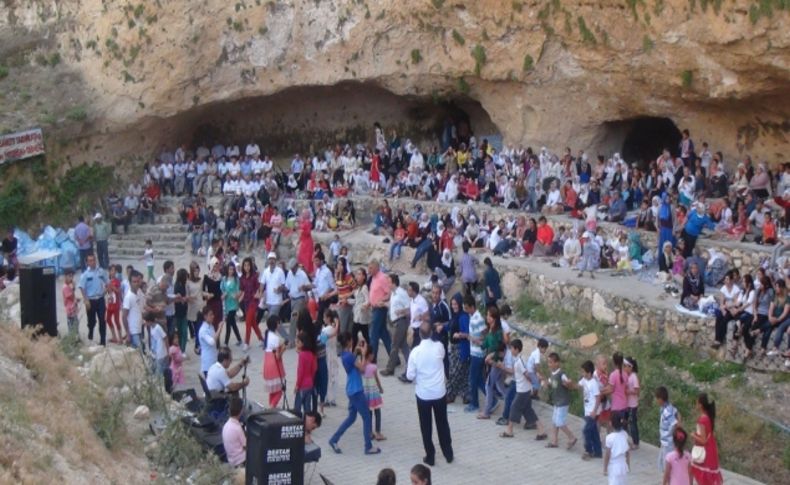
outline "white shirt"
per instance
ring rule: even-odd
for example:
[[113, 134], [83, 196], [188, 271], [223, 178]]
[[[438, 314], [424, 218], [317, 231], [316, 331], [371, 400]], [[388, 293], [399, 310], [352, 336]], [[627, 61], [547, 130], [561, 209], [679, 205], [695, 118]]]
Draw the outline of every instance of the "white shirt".
[[315, 294], [316, 298], [320, 298], [335, 288], [335, 282], [331, 271], [325, 264], [316, 269], [315, 280], [314, 282], [315, 286]]
[[421, 294], [417, 294], [415, 298], [411, 299], [410, 304], [410, 328], [419, 328], [423, 321], [423, 317], [429, 310], [427, 301]]
[[311, 283], [309, 279], [304, 271], [300, 267], [296, 272], [290, 271], [286, 277], [285, 284], [288, 290], [290, 298], [294, 299], [297, 298], [301, 298], [305, 296], [305, 292], [300, 288]]
[[583, 389], [584, 410], [585, 416], [591, 416], [596, 404], [596, 400], [600, 393], [600, 385], [598, 381], [594, 376], [589, 379], [583, 378], [579, 380], [578, 384]]
[[218, 361], [211, 365], [211, 366], [207, 372], [206, 381], [207, 386], [210, 391], [225, 391], [231, 382], [226, 370]]
[[265, 297], [261, 302], [261, 309], [265, 303], [265, 305], [282, 305], [282, 294], [276, 291], [285, 285], [285, 276], [281, 268], [275, 265], [273, 272], [268, 265], [261, 274], [259, 280], [261, 284], [265, 289]]
[[266, 345], [265, 352], [273, 352], [280, 347], [280, 336], [276, 332], [268, 331], [267, 329], [266, 341]]
[[410, 299], [406, 290], [401, 287], [397, 287], [392, 292], [390, 297], [389, 316], [391, 321], [393, 322], [399, 319], [408, 316], [406, 315], [398, 315], [403, 309], [410, 309]]
[[167, 336], [161, 325], [157, 324], [153, 326], [150, 332], [152, 352], [156, 360], [164, 359], [168, 355], [166, 339]]
[[201, 363], [201, 372], [207, 372], [211, 365], [217, 362], [217, 356], [218, 352], [216, 346], [216, 342], [214, 338], [214, 329], [212, 325], [204, 321], [201, 326], [198, 335], [198, 339], [200, 343], [201, 351], [200, 357]]
[[527, 372], [531, 374], [536, 374], [536, 368], [540, 362], [541, 353], [539, 348], [535, 348], [528, 358], [527, 363]]
[[428, 339], [424, 339], [410, 352], [408, 362], [406, 374], [407, 378], [415, 382], [415, 393], [421, 400], [433, 400], [445, 398], [446, 390], [443, 360], [445, 353], [443, 343]]
[[736, 285], [732, 285], [732, 289], [728, 289], [726, 285], [721, 287], [720, 291], [724, 300], [725, 304], [729, 304], [737, 302], [741, 294], [741, 289]]
[[532, 388], [531, 383], [527, 377], [527, 370], [526, 365], [520, 356], [516, 358], [513, 366], [515, 383], [516, 383], [516, 393], [525, 393], [530, 392]]
[[250, 156], [255, 156], [260, 155], [260, 150], [258, 145], [256, 144], [252, 143], [247, 145], [245, 151], [245, 155]]
[[129, 333], [133, 335], [142, 333], [142, 315], [139, 302], [143, 296], [142, 291], [138, 289], [137, 293], [132, 292], [130, 288], [126, 293], [123, 300], [122, 307], [123, 309], [128, 311], [127, 319], [129, 328]]

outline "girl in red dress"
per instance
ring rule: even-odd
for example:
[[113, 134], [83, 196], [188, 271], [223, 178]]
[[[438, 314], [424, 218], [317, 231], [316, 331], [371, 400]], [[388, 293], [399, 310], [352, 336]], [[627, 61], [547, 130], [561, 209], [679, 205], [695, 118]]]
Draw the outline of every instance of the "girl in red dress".
[[[701, 393], [697, 400], [697, 410], [701, 413], [697, 423], [696, 432], [691, 435], [695, 447], [700, 446], [704, 448], [705, 452], [704, 460], [698, 462], [692, 461], [691, 470], [696, 482], [700, 485], [720, 485], [724, 482], [719, 467], [719, 460], [716, 440], [714, 434], [715, 414], [715, 402], [710, 401], [706, 393]], [[692, 453], [692, 460], [694, 459], [694, 453]]]
[[300, 231], [299, 248], [297, 257], [297, 261], [301, 264], [307, 274], [312, 275], [314, 271], [313, 256], [314, 242], [311, 234], [312, 228], [312, 224], [309, 209], [305, 209], [302, 214], [300, 225]]
[[377, 194], [379, 190], [380, 176], [380, 158], [379, 151], [377, 148], [372, 156], [370, 173], [371, 189], [372, 193]]

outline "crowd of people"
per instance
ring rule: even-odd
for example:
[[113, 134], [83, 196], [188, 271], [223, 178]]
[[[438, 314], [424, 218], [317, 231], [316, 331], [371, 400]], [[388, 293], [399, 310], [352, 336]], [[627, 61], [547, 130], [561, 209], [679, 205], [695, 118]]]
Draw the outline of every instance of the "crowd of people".
[[[495, 148], [470, 134], [423, 153], [416, 145], [395, 135], [388, 140], [378, 125], [373, 146], [334, 146], [305, 159], [296, 154], [287, 172], [280, 172], [253, 142], [242, 152], [234, 145], [164, 153], [146, 167], [142, 184], [132, 184], [123, 200], [115, 193], [108, 198], [109, 224], [97, 212], [91, 226], [81, 218], [74, 232], [82, 263], [80, 278], [67, 271], [62, 291], [71, 332], [78, 334], [80, 304], [86, 309], [89, 340], [98, 325], [99, 343], [111, 342], [126, 343], [151, 355], [153, 371], [170, 375], [175, 385], [183, 383], [183, 365], [191, 339], [209, 390], [237, 391], [249, 385], [249, 378], [233, 381], [245, 364], [231, 359], [230, 338], [246, 351], [254, 332], [265, 354], [261, 372], [270, 408], [279, 406], [285, 390], [283, 356], [290, 348], [299, 351], [295, 404], [303, 414], [322, 412], [336, 403], [340, 366], [346, 371], [349, 415], [328, 443], [337, 454], [342, 435], [359, 415], [363, 422], [365, 454], [380, 453], [372, 441], [383, 441], [381, 376], [414, 383], [427, 465], [435, 463], [431, 421], [435, 420], [442, 454], [449, 463], [454, 460], [446, 403], [462, 399], [468, 412], [490, 420], [501, 398], [506, 405], [496, 423], [506, 427], [500, 436], [511, 438], [520, 419], [553, 449], [562, 430], [570, 450], [578, 441], [566, 424], [570, 393], [578, 389], [585, 401], [584, 459], [602, 458], [611, 483], [623, 483], [630, 452], [639, 447], [637, 361], [615, 353], [611, 375], [606, 357], [582, 366], [579, 381], [568, 378], [559, 355], [543, 340], [524, 362], [524, 342], [511, 336], [499, 275], [489, 257], [480, 265], [473, 249], [485, 248], [496, 256], [546, 258], [583, 276], [607, 267], [628, 273], [656, 264], [667, 279], [682, 282], [682, 306], [706, 312], [704, 287], [724, 283], [715, 306], [717, 344], [723, 345], [731, 321], [739, 322], [732, 335], [751, 351], [757, 339], [766, 355], [781, 355], [790, 317], [782, 250], [790, 245], [781, 237], [790, 201], [790, 166], [776, 175], [746, 158], [734, 177], [726, 175], [722, 153], [711, 153], [705, 144], [698, 156], [686, 131], [675, 158], [666, 150], [643, 171], [615, 156], [591, 163], [584, 152], [557, 157], [545, 149]], [[151, 241], [143, 257], [147, 272], [110, 264], [105, 245], [109, 234], [132, 223], [152, 222], [162, 195], [182, 196], [181, 221], [191, 229], [193, 253], [207, 258], [179, 270], [168, 260], [157, 278]], [[354, 227], [357, 215], [349, 194], [383, 197], [373, 222], [373, 232], [389, 239], [390, 261], [400, 258], [404, 245], [415, 248], [412, 269], [424, 258], [432, 276], [426, 288], [412, 281], [404, 285], [384, 260], [353, 269], [348, 247], [336, 238], [326, 251], [312, 240], [312, 231]], [[662, 410], [662, 447], [672, 476], [690, 468], [700, 484], [720, 481], [713, 429], [715, 410], [703, 395], [698, 402], [703, 415], [691, 439], [707, 451], [701, 461], [682, 452], [687, 434]], [[713, 249], [704, 257], [695, 244], [704, 227], [725, 238], [776, 244], [775, 257], [753, 276], [730, 271]], [[534, 217], [516, 212], [497, 220], [478, 204], [457, 205], [442, 215], [425, 211], [419, 201], [475, 202], [536, 213]], [[538, 420], [531, 403], [540, 387], [549, 387], [554, 409], [550, 428]], [[299, 237], [297, 257], [287, 262], [278, 256], [278, 243], [291, 231]], [[644, 248], [636, 228], [658, 232], [658, 248]], [[240, 253], [258, 250], [261, 243], [267, 255], [264, 265]], [[418, 199], [411, 210], [387, 201], [394, 196]], [[598, 220], [622, 223], [622, 231], [606, 235]], [[569, 216], [566, 226], [555, 228], [548, 220], [561, 213]], [[310, 199], [309, 208], [297, 213], [294, 200]], [[206, 202], [215, 191], [223, 197], [216, 208]], [[655, 393], [661, 406], [670, 406], [664, 389]], [[379, 371], [380, 344], [389, 358]], [[600, 439], [599, 424], [612, 432]]]

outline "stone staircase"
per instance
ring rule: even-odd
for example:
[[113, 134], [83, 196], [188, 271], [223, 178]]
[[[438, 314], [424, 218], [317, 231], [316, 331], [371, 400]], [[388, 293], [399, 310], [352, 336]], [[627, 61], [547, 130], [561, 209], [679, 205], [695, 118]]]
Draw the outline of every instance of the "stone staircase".
[[164, 213], [155, 215], [154, 224], [130, 224], [128, 234], [123, 234], [120, 227], [121, 233], [112, 235], [109, 241], [109, 251], [111, 259], [117, 259], [130, 260], [142, 258], [144, 253], [146, 240], [151, 239], [156, 259], [170, 259], [181, 256], [190, 250], [189, 234], [186, 225], [182, 224], [178, 212], [178, 203], [180, 199], [175, 197], [163, 197], [161, 204]]

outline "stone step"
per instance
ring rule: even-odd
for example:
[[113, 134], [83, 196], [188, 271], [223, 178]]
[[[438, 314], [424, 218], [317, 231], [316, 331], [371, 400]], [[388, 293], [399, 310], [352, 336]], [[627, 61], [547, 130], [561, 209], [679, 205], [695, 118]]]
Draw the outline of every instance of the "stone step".
[[166, 233], [186, 233], [186, 226], [181, 224], [180, 221], [177, 223], [143, 224], [133, 224], [129, 226], [129, 235], [134, 234], [143, 234]]
[[155, 215], [155, 223], [160, 224], [180, 224], [181, 220], [180, 215], [174, 212], [172, 213], [159, 214]]
[[[111, 241], [109, 244], [109, 249], [132, 249], [141, 251], [144, 251], [146, 244], [144, 240]], [[154, 250], [171, 249], [184, 249], [187, 243], [185, 238], [180, 241], [152, 241]]]
[[169, 242], [180, 242], [186, 240], [188, 234], [186, 231], [174, 232], [166, 232], [162, 233], [154, 231], [149, 233], [119, 234], [111, 236], [110, 241], [141, 241], [145, 242], [148, 238], [154, 242], [158, 241]]
[[[111, 259], [123, 259], [138, 260], [142, 257], [143, 253], [141, 250], [125, 248], [109, 248], [109, 255]], [[155, 250], [155, 258], [159, 259], [166, 258], [176, 258], [182, 256], [187, 252], [186, 248], [181, 249], [169, 249]]]

